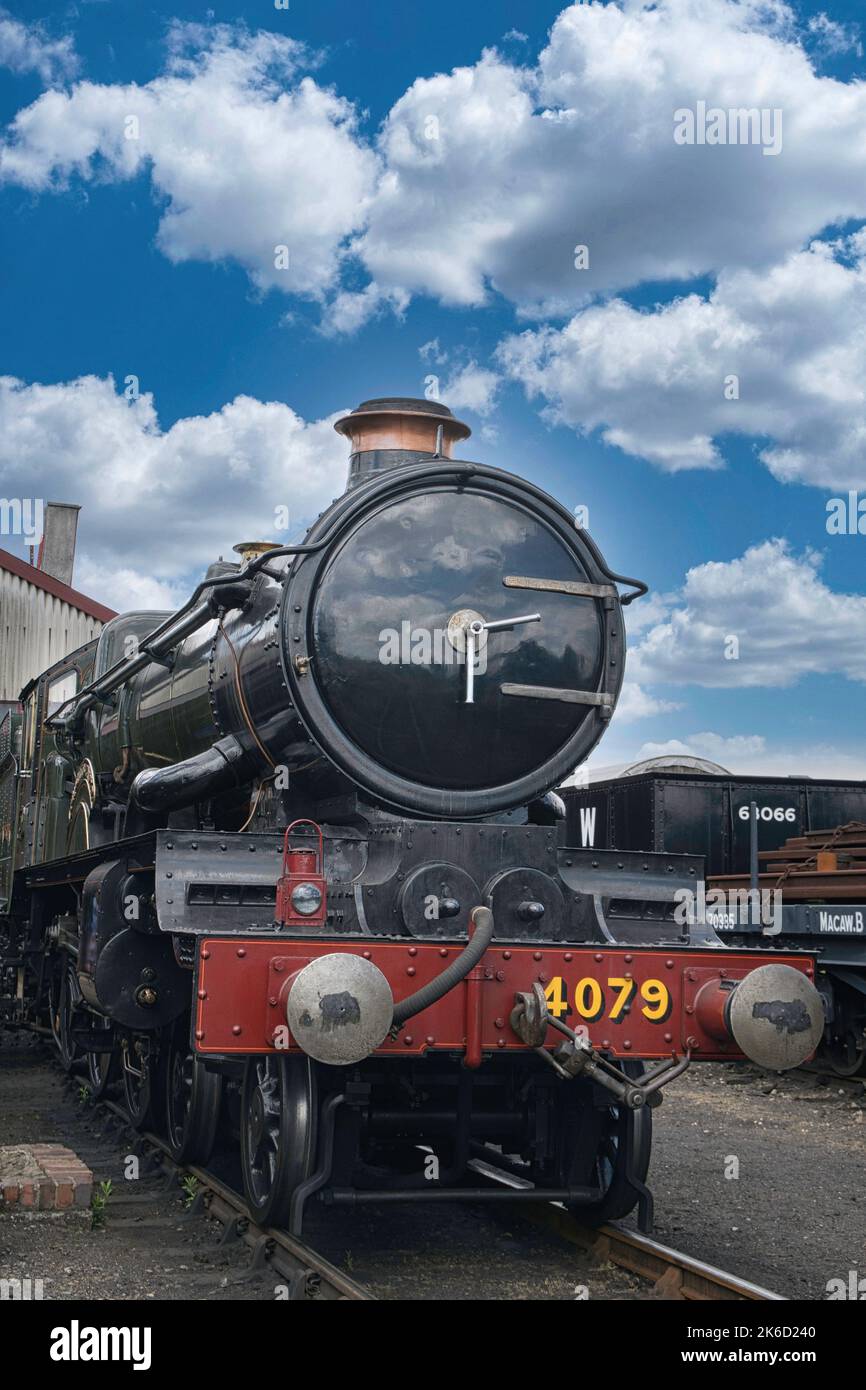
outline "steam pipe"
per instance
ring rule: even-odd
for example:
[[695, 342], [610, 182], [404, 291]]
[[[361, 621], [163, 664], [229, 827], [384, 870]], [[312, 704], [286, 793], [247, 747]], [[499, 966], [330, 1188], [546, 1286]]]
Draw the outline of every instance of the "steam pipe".
[[205, 800], [243, 784], [259, 765], [255, 756], [243, 748], [238, 739], [230, 735], [199, 754], [164, 768], [143, 770], [134, 779], [130, 793], [130, 802], [146, 813], [157, 814]]

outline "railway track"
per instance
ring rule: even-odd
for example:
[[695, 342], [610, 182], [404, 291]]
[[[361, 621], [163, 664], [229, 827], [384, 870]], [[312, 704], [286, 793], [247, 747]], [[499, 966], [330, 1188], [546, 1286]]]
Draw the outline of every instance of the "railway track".
[[[596, 1263], [608, 1262], [651, 1283], [650, 1297], [673, 1300], [705, 1301], [786, 1301], [783, 1296], [663, 1244], [614, 1221], [596, 1228], [585, 1226], [559, 1203], [523, 1203], [520, 1215], [533, 1224], [555, 1234], [590, 1255]], [[487, 1179], [511, 1186], [524, 1185], [510, 1176], [494, 1174], [485, 1162], [477, 1168]]]
[[[92, 1134], [101, 1131], [101, 1143], [113, 1140], [128, 1154], [137, 1154], [150, 1191], [178, 1194], [185, 1179], [190, 1198], [185, 1214], [165, 1215], [154, 1218], [170, 1232], [198, 1218], [210, 1218], [222, 1228], [216, 1248], [218, 1267], [231, 1268], [230, 1285], [238, 1291], [234, 1296], [299, 1301], [485, 1297], [484, 1291], [467, 1295], [444, 1280], [432, 1291], [417, 1279], [415, 1262], [428, 1259], [429, 1245], [412, 1254], [417, 1244], [401, 1219], [398, 1257], [405, 1266], [394, 1283], [376, 1277], [359, 1246], [353, 1246], [362, 1263], [357, 1279], [312, 1246], [282, 1231], [257, 1225], [232, 1182], [208, 1168], [176, 1164], [160, 1134], [134, 1131], [123, 1106], [106, 1098], [87, 1104]], [[561, 1279], [555, 1288], [530, 1278], [523, 1289], [509, 1290], [511, 1297], [586, 1297], [576, 1290], [589, 1287], [591, 1298], [760, 1301], [779, 1300], [779, 1295], [616, 1224], [590, 1230], [560, 1206], [544, 1203], [471, 1209], [471, 1202], [460, 1207], [462, 1222], [485, 1224], [474, 1236], [491, 1251], [491, 1263], [501, 1262], [500, 1246], [510, 1243], [515, 1263], [538, 1267], [538, 1261], [571, 1272], [571, 1284]], [[109, 1225], [121, 1228], [154, 1221], [150, 1197], [118, 1192], [109, 1205]], [[472, 1178], [523, 1186], [521, 1180], [490, 1171], [481, 1163]], [[80, 1090], [79, 1078], [63, 1076], [61, 1084], [71, 1101]], [[343, 1252], [332, 1246], [328, 1253], [342, 1264]], [[532, 1252], [533, 1229], [542, 1237]], [[574, 1257], [561, 1242], [574, 1247]]]
[[[650, 1296], [673, 1300], [712, 1301], [784, 1301], [782, 1296], [612, 1222], [599, 1228], [585, 1227], [558, 1203], [523, 1204], [520, 1215], [535, 1225], [568, 1241], [592, 1256], [594, 1262], [611, 1264], [651, 1283]], [[224, 1224], [224, 1240], [243, 1240], [251, 1249], [250, 1278], [269, 1269], [287, 1280], [290, 1299], [316, 1298], [373, 1300], [376, 1296], [285, 1231], [256, 1226], [241, 1196], [202, 1167], [176, 1165], [160, 1135], [149, 1132], [136, 1135], [138, 1149], [148, 1148], [158, 1156], [167, 1175], [179, 1183], [184, 1176], [193, 1176], [199, 1185], [189, 1213], [191, 1217], [202, 1212]], [[110, 1100], [100, 1103], [128, 1129], [128, 1119], [122, 1107]], [[506, 1177], [491, 1179], [513, 1185]]]
[[132, 1150], [147, 1160], [156, 1158], [168, 1182], [180, 1185], [182, 1178], [195, 1178], [197, 1187], [187, 1214], [191, 1218], [203, 1214], [220, 1222], [223, 1228], [222, 1245], [241, 1241], [250, 1248], [251, 1255], [245, 1277], [253, 1278], [270, 1273], [285, 1283], [285, 1298], [292, 1301], [315, 1300], [371, 1301], [375, 1296], [311, 1248], [283, 1231], [259, 1226], [253, 1220], [240, 1194], [206, 1170], [195, 1165], [179, 1165], [175, 1163], [165, 1142], [154, 1132], [134, 1132], [124, 1109], [113, 1101], [102, 1100], [94, 1108], [107, 1112], [133, 1136]]
[[[522, 1206], [520, 1216], [589, 1253], [596, 1263], [609, 1263], [651, 1283], [650, 1296], [673, 1300], [708, 1301], [785, 1301], [780, 1295], [612, 1222], [596, 1229], [584, 1226], [559, 1204], [541, 1203]], [[284, 1231], [257, 1227], [240, 1196], [205, 1170], [194, 1166], [183, 1168], [174, 1163], [164, 1142], [155, 1133], [139, 1134], [138, 1139], [160, 1154], [166, 1171], [179, 1181], [185, 1175], [194, 1176], [200, 1185], [190, 1210], [190, 1216], [202, 1211], [224, 1223], [225, 1239], [243, 1239], [253, 1252], [250, 1264], [251, 1276], [268, 1268], [290, 1280], [290, 1298], [375, 1299], [374, 1295]], [[103, 1104], [127, 1125], [125, 1111], [113, 1102]]]
[[786, 1301], [782, 1296], [662, 1244], [646, 1236], [612, 1222], [597, 1229], [584, 1228], [562, 1208], [552, 1204], [527, 1211], [528, 1218], [586, 1250], [599, 1260], [606, 1260], [651, 1282], [653, 1295], [660, 1298], [696, 1301]]

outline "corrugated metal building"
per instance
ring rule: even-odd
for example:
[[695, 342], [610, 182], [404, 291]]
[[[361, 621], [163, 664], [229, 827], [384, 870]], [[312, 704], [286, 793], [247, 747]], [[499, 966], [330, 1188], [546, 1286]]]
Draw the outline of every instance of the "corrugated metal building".
[[99, 634], [103, 625], [115, 616], [115, 612], [71, 587], [78, 509], [69, 504], [48, 504], [45, 510], [45, 531], [36, 566], [0, 548], [0, 720], [8, 707], [16, 707], [21, 688], [50, 665]]

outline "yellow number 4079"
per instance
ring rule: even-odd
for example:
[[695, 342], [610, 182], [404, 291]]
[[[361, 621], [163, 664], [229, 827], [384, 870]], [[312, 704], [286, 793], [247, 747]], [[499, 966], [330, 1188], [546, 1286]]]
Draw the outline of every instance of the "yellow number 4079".
[[[636, 995], [641, 999], [640, 1011], [650, 1022], [661, 1023], [670, 1015], [672, 1004], [670, 992], [663, 981], [649, 978], [639, 985], [634, 979], [625, 977], [609, 977], [603, 990], [601, 982], [594, 977], [585, 977], [576, 984], [572, 996], [577, 1014], [586, 1022], [595, 1022], [604, 1017], [612, 1023], [622, 1022], [631, 1011]], [[562, 977], [556, 976], [550, 981], [545, 990], [545, 996], [550, 1014], [557, 1019], [572, 1012], [568, 986]]]

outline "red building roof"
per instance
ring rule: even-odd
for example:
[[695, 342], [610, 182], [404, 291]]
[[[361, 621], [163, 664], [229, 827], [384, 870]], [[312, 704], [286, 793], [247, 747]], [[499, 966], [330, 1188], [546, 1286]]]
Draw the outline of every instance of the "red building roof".
[[63, 602], [98, 621], [105, 623], [117, 616], [115, 611], [97, 602], [16, 556], [0, 548], [0, 569], [13, 574], [59, 599]]

